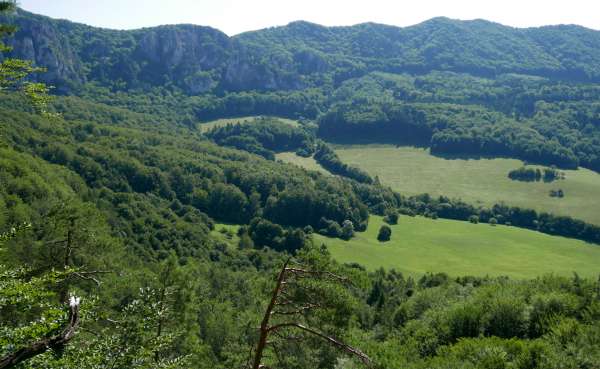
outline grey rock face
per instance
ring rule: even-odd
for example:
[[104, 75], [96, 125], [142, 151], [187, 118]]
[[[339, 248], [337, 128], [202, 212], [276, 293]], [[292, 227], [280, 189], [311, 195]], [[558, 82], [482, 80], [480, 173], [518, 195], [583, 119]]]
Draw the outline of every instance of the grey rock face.
[[14, 49], [6, 56], [30, 60], [32, 60], [34, 65], [46, 68], [46, 72], [33, 77], [33, 79], [43, 81], [61, 88], [63, 91], [69, 84], [85, 82], [85, 77], [82, 71], [82, 66], [79, 59], [73, 50], [68, 40], [62, 36], [53, 24], [49, 22], [41, 22], [27, 18], [15, 17], [16, 22], [10, 22], [17, 25], [18, 30], [14, 36], [6, 40], [7, 45], [11, 46]]

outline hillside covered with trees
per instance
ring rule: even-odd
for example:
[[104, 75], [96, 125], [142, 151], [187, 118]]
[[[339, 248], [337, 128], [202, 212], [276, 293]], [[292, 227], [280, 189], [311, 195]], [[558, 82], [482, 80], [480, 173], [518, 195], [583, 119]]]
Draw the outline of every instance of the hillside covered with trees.
[[[368, 271], [359, 264], [340, 264], [311, 236], [315, 233], [346, 240], [367, 229], [370, 215], [379, 214], [391, 225], [410, 215], [514, 226], [587, 241], [590, 247], [600, 247], [600, 227], [569, 217], [499, 204], [487, 208], [442, 196], [406, 196], [382, 185], [362, 170], [342, 162], [328, 142], [360, 140], [428, 145], [438, 155], [455, 154], [512, 156], [568, 168], [583, 166], [600, 171], [600, 32], [572, 26], [515, 29], [483, 21], [461, 22], [439, 17], [407, 29], [373, 24], [328, 28], [304, 22], [229, 37], [217, 30], [193, 25], [167, 26], [129, 31], [100, 29], [15, 10], [13, 1], [0, 1], [0, 249], [0, 369], [9, 368], [253, 368], [449, 368], [596, 368], [600, 362], [600, 279], [550, 274], [527, 281], [485, 276], [450, 276], [436, 270], [416, 278], [391, 270]], [[282, 150], [313, 158], [335, 175], [326, 175], [274, 160]], [[196, 127], [208, 119], [265, 114], [244, 124], [226, 125], [203, 132]], [[292, 126], [270, 116], [297, 118], [299, 123]]]
[[438, 18], [410, 27], [402, 28], [373, 24], [329, 28], [305, 22], [295, 22], [285, 26], [245, 33], [231, 37], [211, 28], [186, 25], [166, 26], [130, 31], [112, 31], [39, 16], [19, 10], [17, 14], [2, 19], [18, 26], [18, 31], [8, 44], [14, 46], [11, 56], [32, 60], [49, 70], [38, 78], [55, 86], [57, 92], [73, 94], [142, 112], [165, 115], [182, 124], [230, 116], [273, 115], [296, 118], [301, 117], [319, 121], [319, 136], [328, 140], [340, 140], [357, 137], [374, 142], [387, 141], [428, 145], [436, 154], [498, 155], [567, 168], [585, 167], [598, 171], [600, 167], [598, 87], [600, 80], [600, 32], [574, 26], [560, 26], [518, 29], [480, 20], [467, 22]]

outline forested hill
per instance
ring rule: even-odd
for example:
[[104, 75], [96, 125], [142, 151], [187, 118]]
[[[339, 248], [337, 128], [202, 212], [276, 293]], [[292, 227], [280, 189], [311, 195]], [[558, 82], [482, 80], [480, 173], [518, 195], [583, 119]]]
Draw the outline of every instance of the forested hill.
[[522, 29], [512, 28], [482, 20], [466, 21], [437, 18], [405, 28], [369, 23], [346, 27], [327, 27], [300, 21], [283, 26], [245, 33], [232, 37], [212, 28], [188, 25], [163, 26], [129, 31], [118, 31], [96, 28], [66, 21], [53, 19], [19, 10], [16, 14], [0, 21], [18, 25], [18, 32], [10, 42], [14, 47], [13, 56], [35, 60], [37, 64], [49, 68], [42, 78], [66, 92], [85, 82], [96, 82], [103, 86], [120, 89], [173, 85], [190, 94], [209, 92], [254, 90], [293, 90], [315, 87], [335, 86], [344, 81], [374, 71], [421, 74], [436, 70], [458, 72], [487, 77], [505, 73], [517, 73], [573, 81], [600, 82], [600, 32], [576, 26], [556, 26]]
[[102, 29], [50, 18], [19, 10], [8, 18], [0, 20], [17, 26], [17, 33], [6, 41], [13, 46], [12, 56], [34, 61], [48, 70], [37, 77], [56, 87], [55, 93], [71, 95], [189, 125], [216, 118], [256, 115], [268, 115], [315, 120], [319, 138], [332, 141], [388, 142], [429, 146], [435, 155], [475, 155], [508, 156], [536, 163], [574, 169], [580, 166], [600, 172], [600, 32], [577, 26], [550, 26], [538, 28], [517, 29], [482, 20], [464, 21], [436, 18], [414, 26], [402, 28], [370, 23], [347, 27], [325, 27], [301, 21], [230, 37], [213, 28], [190, 25], [175, 25], [124, 31]]

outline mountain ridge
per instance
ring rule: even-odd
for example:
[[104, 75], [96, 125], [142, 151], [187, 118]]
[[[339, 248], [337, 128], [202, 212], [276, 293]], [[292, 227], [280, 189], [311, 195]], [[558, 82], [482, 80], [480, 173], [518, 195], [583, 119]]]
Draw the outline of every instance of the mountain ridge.
[[328, 86], [373, 71], [420, 74], [435, 70], [450, 71], [488, 77], [506, 73], [528, 74], [547, 78], [589, 82], [600, 82], [600, 32], [580, 26], [549, 26], [529, 28], [515, 28], [484, 20], [462, 21], [439, 16], [406, 28], [374, 23], [328, 27], [305, 21], [294, 21], [284, 26], [272, 27], [231, 36], [211, 27], [185, 24], [150, 27], [133, 30], [111, 30], [38, 15], [21, 10], [4, 20], [15, 24], [19, 29], [9, 44], [15, 48], [11, 56], [35, 60], [36, 64], [47, 68], [48, 72], [41, 79], [56, 86], [59, 92], [66, 93], [90, 81], [116, 90], [145, 89], [154, 86], [173, 85], [189, 94], [216, 93], [220, 91], [291, 90]]

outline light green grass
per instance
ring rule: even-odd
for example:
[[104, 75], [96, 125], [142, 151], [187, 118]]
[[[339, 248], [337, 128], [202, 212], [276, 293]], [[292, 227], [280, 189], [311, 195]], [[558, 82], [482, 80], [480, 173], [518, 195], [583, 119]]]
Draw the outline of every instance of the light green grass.
[[239, 240], [237, 233], [240, 227], [239, 225], [236, 225], [217, 223], [214, 228], [211, 232], [213, 238], [222, 242], [232, 247], [237, 247]]
[[316, 161], [312, 156], [307, 158], [296, 155], [294, 152], [283, 152], [276, 154], [276, 159], [288, 163], [294, 164], [301, 167], [305, 168], [305, 169], [317, 171], [327, 175], [331, 175], [330, 172], [325, 169], [319, 164]]
[[[356, 145], [354, 146], [336, 146], [336, 151], [343, 162], [357, 166], [373, 176], [377, 175], [382, 183], [401, 193], [409, 195], [424, 193], [459, 198], [471, 204], [491, 205], [501, 202], [512, 205], [563, 215], [567, 215], [600, 225], [600, 174], [586, 169], [566, 170], [566, 179], [550, 183], [538, 182], [523, 182], [510, 180], [507, 176], [509, 171], [518, 168], [524, 163], [520, 160], [496, 158], [492, 159], [446, 159], [430, 155], [428, 150], [410, 147], [395, 147], [391, 145]], [[563, 199], [549, 197], [549, 190], [561, 188], [566, 195]]]
[[434, 220], [422, 217], [401, 216], [398, 225], [391, 226], [392, 236], [390, 241], [382, 243], [376, 240], [378, 231], [383, 222], [381, 217], [371, 216], [369, 226], [366, 232], [358, 233], [349, 241], [328, 238], [317, 234], [313, 236], [317, 244], [325, 243], [335, 259], [341, 262], [357, 262], [372, 271], [380, 267], [388, 269], [394, 268], [408, 275], [418, 276], [428, 272], [445, 272], [452, 276], [472, 275], [479, 276], [497, 276], [504, 275], [516, 278], [531, 278], [549, 273], [569, 276], [575, 271], [582, 276], [597, 278], [600, 273], [600, 246], [586, 243], [582, 241], [547, 235], [537, 232], [514, 227], [496, 226], [441, 219]]
[[[229, 118], [219, 119], [204, 123], [197, 124], [197, 128], [202, 132], [206, 132], [216, 127], [220, 127], [229, 124], [242, 124], [247, 123], [252, 121], [256, 118], [260, 118], [260, 116], [245, 116], [247, 117]], [[291, 119], [275, 117], [278, 120], [284, 123], [294, 126], [299, 126], [299, 123], [296, 121]]]

